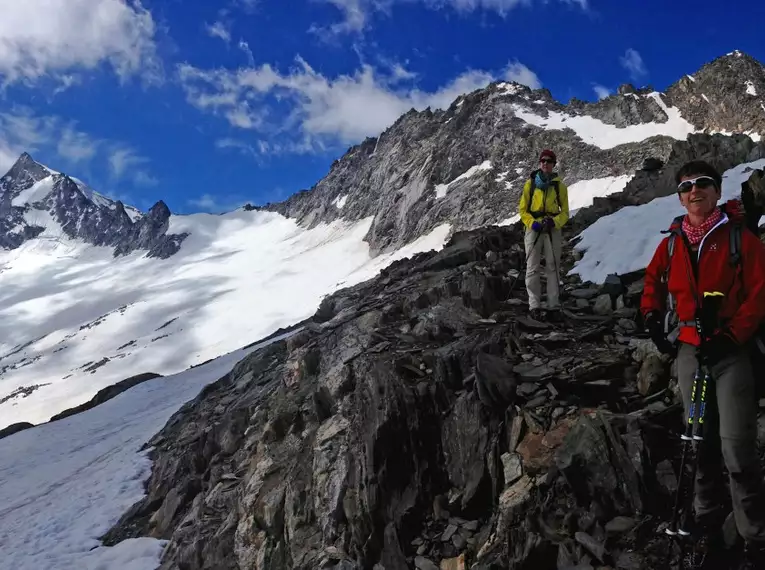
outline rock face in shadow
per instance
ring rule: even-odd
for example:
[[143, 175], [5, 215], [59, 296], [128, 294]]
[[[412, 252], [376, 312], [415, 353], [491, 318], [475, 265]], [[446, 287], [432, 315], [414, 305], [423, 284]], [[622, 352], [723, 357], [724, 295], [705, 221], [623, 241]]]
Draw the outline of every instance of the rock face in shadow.
[[[650, 568], [657, 562], [657, 527], [668, 515], [675, 441], [669, 434], [681, 423], [670, 377], [646, 398], [638, 390], [638, 373], [644, 360], [655, 353], [649, 340], [636, 336], [638, 286], [596, 288], [567, 280], [564, 314], [556, 326], [528, 318], [523, 303], [525, 288], [512, 282], [524, 259], [520, 229], [505, 227], [456, 234], [445, 249], [395, 262], [375, 279], [327, 297], [314, 318], [292, 336], [249, 355], [230, 372], [181, 408], [149, 443], [154, 464], [146, 495], [103, 538], [108, 545], [137, 535], [168, 539], [161, 569], [373, 569], [494, 568], [528, 569], [580, 567]], [[593, 312], [599, 296], [614, 294], [616, 303], [607, 316]]]

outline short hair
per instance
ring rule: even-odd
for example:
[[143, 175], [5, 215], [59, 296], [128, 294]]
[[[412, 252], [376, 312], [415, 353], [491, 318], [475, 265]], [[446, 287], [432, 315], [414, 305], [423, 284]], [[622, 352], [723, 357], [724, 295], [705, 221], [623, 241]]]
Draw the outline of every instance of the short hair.
[[696, 175], [703, 175], [711, 177], [715, 182], [718, 189], [721, 189], [722, 181], [722, 177], [718, 171], [710, 164], [702, 160], [694, 160], [686, 163], [678, 169], [675, 175], [675, 183], [679, 185], [681, 178]]

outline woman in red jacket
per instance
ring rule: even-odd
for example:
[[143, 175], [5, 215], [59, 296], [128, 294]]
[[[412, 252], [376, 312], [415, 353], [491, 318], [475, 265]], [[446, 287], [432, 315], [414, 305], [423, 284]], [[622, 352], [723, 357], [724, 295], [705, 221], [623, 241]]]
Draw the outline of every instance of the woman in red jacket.
[[753, 233], [744, 227], [740, 234], [740, 264], [731, 264], [731, 231], [734, 223], [743, 223], [742, 214], [729, 202], [722, 208], [717, 205], [721, 195], [721, 176], [710, 164], [693, 160], [680, 168], [676, 175], [679, 200], [688, 212], [670, 226], [675, 236], [671, 253], [669, 236], [660, 243], [646, 271], [641, 307], [646, 325], [657, 348], [666, 353], [674, 352], [673, 338], [668, 339], [665, 317], [669, 308], [674, 307], [679, 324], [677, 350], [677, 372], [687, 419], [691, 387], [698, 364], [700, 339], [694, 322], [700, 315], [705, 292], [723, 292], [712, 330], [701, 331], [705, 338], [703, 357], [709, 367], [713, 380], [708, 400], [704, 442], [700, 445], [695, 497], [695, 510], [702, 543], [712, 547], [721, 541], [721, 527], [725, 516], [722, 460], [728, 469], [733, 510], [738, 530], [746, 542], [745, 560], [740, 569], [765, 568], [765, 511], [762, 499], [762, 478], [757, 452], [757, 402], [754, 378], [747, 345], [765, 317], [765, 247]]

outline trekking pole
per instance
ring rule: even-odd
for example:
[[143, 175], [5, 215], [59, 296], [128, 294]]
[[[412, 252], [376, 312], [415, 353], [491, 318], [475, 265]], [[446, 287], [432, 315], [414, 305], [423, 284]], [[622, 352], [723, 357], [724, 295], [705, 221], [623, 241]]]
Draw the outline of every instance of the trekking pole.
[[[561, 297], [561, 287], [559, 270], [558, 263], [554, 246], [552, 235], [552, 230], [548, 230], [548, 236], [550, 243], [552, 253], [553, 263], [557, 284], [559, 301]], [[562, 234], [561, 236], [561, 242], [562, 240]], [[561, 244], [561, 250], [562, 248], [562, 242]], [[549, 284], [547, 286], [549, 289]]]
[[[691, 536], [690, 525], [692, 521], [693, 502], [695, 495], [695, 481], [698, 468], [698, 448], [704, 437], [704, 421], [706, 413], [706, 400], [707, 390], [712, 379], [705, 356], [706, 331], [714, 330], [712, 320], [716, 315], [720, 300], [725, 296], [719, 292], [705, 292], [702, 310], [695, 320], [695, 325], [700, 341], [697, 357], [697, 365], [693, 380], [688, 418], [684, 433], [680, 436], [683, 443], [683, 448], [679, 473], [678, 487], [676, 492], [672, 518], [665, 532], [675, 540], [686, 539]], [[667, 567], [671, 552], [673, 541], [670, 540], [667, 553]], [[681, 562], [684, 556], [685, 543], [680, 542]], [[690, 463], [690, 471], [686, 467]]]

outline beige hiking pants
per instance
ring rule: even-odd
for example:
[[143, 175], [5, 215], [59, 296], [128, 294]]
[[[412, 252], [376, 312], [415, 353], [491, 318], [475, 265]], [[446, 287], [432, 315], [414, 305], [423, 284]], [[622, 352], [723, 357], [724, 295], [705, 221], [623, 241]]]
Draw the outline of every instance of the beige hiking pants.
[[527, 259], [526, 276], [525, 280], [528, 294], [530, 309], [539, 309], [541, 304], [542, 287], [541, 283], [542, 267], [542, 254], [544, 250], [547, 290], [547, 308], [559, 308], [559, 272], [561, 253], [561, 230], [556, 228], [546, 232], [538, 233], [528, 228], [525, 232], [525, 248]]

